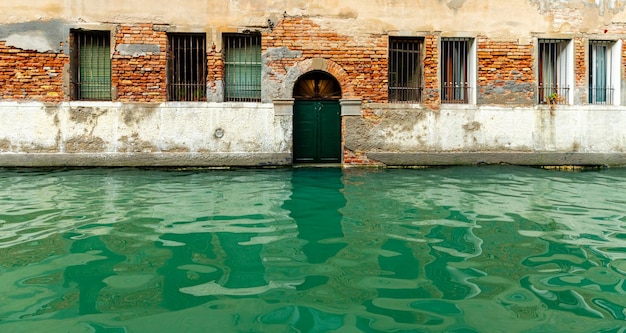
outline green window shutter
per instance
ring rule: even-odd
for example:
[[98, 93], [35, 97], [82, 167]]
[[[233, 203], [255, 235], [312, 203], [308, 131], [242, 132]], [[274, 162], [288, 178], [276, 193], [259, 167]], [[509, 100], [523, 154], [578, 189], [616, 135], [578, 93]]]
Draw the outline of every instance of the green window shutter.
[[110, 48], [110, 33], [107, 31], [74, 31], [74, 47], [73, 60], [75, 64], [73, 67], [73, 80], [75, 89], [74, 98], [80, 100], [111, 100], [111, 71]]
[[225, 94], [226, 100], [233, 101], [259, 101], [261, 98], [261, 72], [262, 68], [261, 53], [261, 47], [258, 43], [258, 40], [252, 39], [248, 36], [244, 35], [241, 40], [237, 40], [238, 36], [229, 36], [227, 43], [227, 49], [225, 53]]
[[111, 78], [110, 47], [107, 45], [86, 45], [81, 47], [80, 54], [80, 71], [81, 93], [82, 99], [97, 100], [108, 100], [112, 97], [110, 96]]

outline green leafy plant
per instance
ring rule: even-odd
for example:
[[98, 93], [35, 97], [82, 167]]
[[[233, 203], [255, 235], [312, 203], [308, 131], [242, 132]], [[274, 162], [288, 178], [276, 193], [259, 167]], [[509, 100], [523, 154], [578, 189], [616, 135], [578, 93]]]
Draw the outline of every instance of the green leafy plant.
[[549, 106], [550, 111], [551, 115], [554, 115], [554, 112], [557, 104], [562, 100], [562, 96], [561, 96], [556, 92], [552, 92], [546, 99], [546, 101]]

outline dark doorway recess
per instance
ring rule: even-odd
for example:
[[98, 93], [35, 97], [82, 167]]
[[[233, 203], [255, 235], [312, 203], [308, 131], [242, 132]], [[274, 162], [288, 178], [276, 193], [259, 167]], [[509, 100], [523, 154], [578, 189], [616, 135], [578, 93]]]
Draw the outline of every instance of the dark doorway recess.
[[293, 157], [294, 163], [341, 163], [341, 113], [339, 101], [341, 97], [341, 89], [336, 79], [326, 72], [320, 71], [312, 71], [302, 76], [295, 84], [293, 95], [295, 99], [293, 121]]

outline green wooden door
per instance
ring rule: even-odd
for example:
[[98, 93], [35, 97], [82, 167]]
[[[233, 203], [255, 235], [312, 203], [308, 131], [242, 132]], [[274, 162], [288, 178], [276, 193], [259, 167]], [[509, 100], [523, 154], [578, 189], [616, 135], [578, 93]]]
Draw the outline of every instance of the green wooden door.
[[293, 149], [294, 163], [339, 163], [341, 160], [341, 126], [340, 107], [338, 101], [295, 101], [294, 107], [293, 124]]

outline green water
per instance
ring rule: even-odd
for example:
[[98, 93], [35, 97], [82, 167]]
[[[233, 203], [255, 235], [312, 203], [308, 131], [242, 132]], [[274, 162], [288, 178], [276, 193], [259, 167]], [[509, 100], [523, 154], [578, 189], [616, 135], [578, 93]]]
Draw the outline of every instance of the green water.
[[216, 171], [184, 171], [105, 169], [44, 171], [38, 170], [0, 170], [0, 332], [622, 332], [626, 329], [626, 168], [587, 172], [564, 172], [512, 167], [457, 167], [419, 170], [307, 169]]

